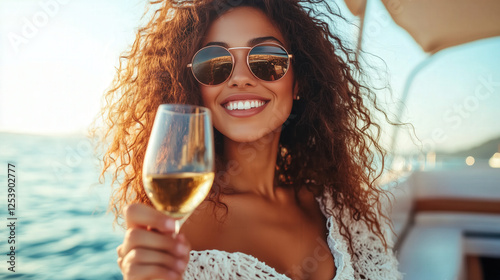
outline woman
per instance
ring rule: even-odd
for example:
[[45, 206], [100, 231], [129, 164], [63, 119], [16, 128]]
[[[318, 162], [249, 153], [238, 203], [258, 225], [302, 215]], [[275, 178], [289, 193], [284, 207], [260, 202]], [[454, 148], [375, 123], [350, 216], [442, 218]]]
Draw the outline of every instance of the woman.
[[[115, 193], [113, 204], [117, 216], [124, 214], [127, 230], [123, 243], [117, 248], [119, 265], [126, 279], [398, 279], [397, 263], [392, 253], [386, 217], [381, 209], [380, 197], [384, 194], [375, 184], [377, 173], [372, 165], [375, 156], [373, 150], [383, 157], [382, 149], [377, 142], [379, 126], [372, 121], [365, 102], [378, 109], [373, 93], [353, 78], [357, 63], [351, 59], [353, 55], [332, 32], [328, 24], [316, 17], [313, 8], [322, 1], [272, 0], [211, 1], [169, 1], [163, 2], [147, 26], [140, 30], [131, 51], [125, 55], [113, 87], [108, 93], [104, 115], [112, 141], [104, 158], [105, 171], [115, 166], [115, 180], [120, 176], [123, 181]], [[211, 109], [216, 137], [216, 178], [209, 196], [184, 224], [179, 235], [173, 237], [173, 221], [151, 207], [143, 188], [141, 170], [148, 139], [158, 105], [163, 103], [186, 103], [206, 106]], [[224, 70], [196, 65], [197, 51], [205, 50], [233, 55], [233, 64]], [[262, 55], [259, 59], [248, 56], [255, 53]]]

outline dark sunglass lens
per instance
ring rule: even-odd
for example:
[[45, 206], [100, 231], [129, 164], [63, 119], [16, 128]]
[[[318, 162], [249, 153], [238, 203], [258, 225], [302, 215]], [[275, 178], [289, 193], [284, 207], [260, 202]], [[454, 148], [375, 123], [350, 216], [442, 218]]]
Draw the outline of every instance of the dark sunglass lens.
[[263, 46], [256, 46], [250, 51], [248, 59], [251, 71], [253, 72], [255, 76], [263, 80], [268, 81], [274, 81], [279, 79], [284, 76], [288, 68], [288, 63], [289, 61], [287, 52], [282, 48], [275, 46], [261, 45]]
[[192, 67], [193, 72], [198, 81], [206, 85], [215, 85], [223, 83], [230, 76], [232, 69], [232, 61], [231, 54], [225, 49], [221, 47], [214, 46], [203, 49], [196, 54], [193, 60]]

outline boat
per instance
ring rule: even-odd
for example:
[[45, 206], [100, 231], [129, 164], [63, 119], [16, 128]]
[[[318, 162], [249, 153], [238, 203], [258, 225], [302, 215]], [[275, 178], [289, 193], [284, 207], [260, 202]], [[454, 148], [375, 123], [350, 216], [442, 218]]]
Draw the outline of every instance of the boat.
[[[460, 71], [453, 72], [455, 78], [449, 79], [450, 71], [442, 71], [445, 66], [460, 60], [464, 52], [475, 52], [487, 59], [477, 59], [474, 67], [483, 64], [500, 62], [500, 49], [486, 49], [488, 44], [498, 46], [500, 41], [500, 2], [495, 0], [475, 1], [468, 0], [458, 1], [444, 0], [440, 1], [382, 0], [379, 4], [385, 8], [385, 19], [374, 7], [373, 1], [359, 0], [345, 0], [346, 6], [353, 15], [359, 18], [358, 55], [371, 39], [368, 35], [369, 18], [383, 18], [386, 26], [390, 24], [403, 29], [421, 49], [423, 56], [407, 74], [402, 89], [400, 106], [397, 113], [398, 120], [408, 120], [413, 123], [418, 139], [419, 148], [410, 152], [399, 149], [400, 143], [409, 141], [397, 127], [392, 134], [390, 148], [391, 168], [396, 169], [397, 176], [383, 186], [394, 196], [386, 204], [390, 212], [394, 230], [394, 250], [399, 262], [399, 268], [405, 279], [445, 280], [466, 279], [500, 279], [500, 126], [497, 122], [500, 118], [498, 111], [500, 107], [500, 88], [498, 68], [478, 72], [473, 85], [463, 85]], [[412, 119], [404, 118], [412, 108], [425, 105], [427, 111], [442, 112], [442, 117], [436, 120], [436, 114], [427, 114], [423, 111]], [[438, 94], [456, 89], [458, 94], [445, 100]], [[426, 85], [436, 80], [440, 81], [439, 89], [429, 89]], [[473, 132], [480, 130], [484, 132], [482, 138]], [[420, 129], [428, 123], [432, 129]]]

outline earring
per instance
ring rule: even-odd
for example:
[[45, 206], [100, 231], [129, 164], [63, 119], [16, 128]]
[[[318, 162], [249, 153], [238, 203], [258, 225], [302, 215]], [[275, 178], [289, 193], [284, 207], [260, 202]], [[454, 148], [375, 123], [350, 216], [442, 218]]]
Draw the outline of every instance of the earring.
[[300, 100], [300, 96], [297, 95], [294, 99], [295, 100]]

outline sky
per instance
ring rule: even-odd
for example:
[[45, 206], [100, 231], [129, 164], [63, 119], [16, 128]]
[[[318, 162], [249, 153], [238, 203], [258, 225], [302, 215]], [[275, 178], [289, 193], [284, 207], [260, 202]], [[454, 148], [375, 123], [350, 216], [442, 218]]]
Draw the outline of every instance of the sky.
[[144, 1], [135, 0], [129, 1], [109, 0], [105, 1], [59, 0], [22, 0], [1, 0], [0, 9], [0, 131], [10, 131], [48, 134], [52, 133], [61, 134], [83, 132], [99, 110], [101, 97], [113, 78], [118, 61], [118, 56], [132, 43], [142, 15], [145, 9]]
[[[136, 30], [143, 21], [146, 0], [35, 0], [1, 0], [0, 5], [0, 131], [43, 134], [68, 134], [85, 132], [88, 126], [99, 111], [102, 96], [112, 81], [120, 53], [126, 50], [133, 42]], [[435, 149], [454, 150], [476, 145], [500, 134], [500, 128], [498, 124], [500, 103], [500, 38], [492, 38], [446, 50], [434, 55], [416, 76], [409, 91], [409, 97], [405, 105], [403, 120], [413, 124], [421, 145]], [[379, 1], [368, 1], [368, 15], [365, 21], [363, 49], [374, 56], [366, 56], [367, 60], [384, 69], [393, 94], [380, 93], [380, 97], [387, 100], [392, 110], [396, 111], [407, 78], [413, 69], [428, 57], [406, 32], [394, 23]], [[401, 147], [414, 146], [407, 133], [403, 131], [398, 139]], [[339, 6], [346, 11], [344, 4], [340, 1]], [[373, 79], [381, 73], [373, 72]]]

